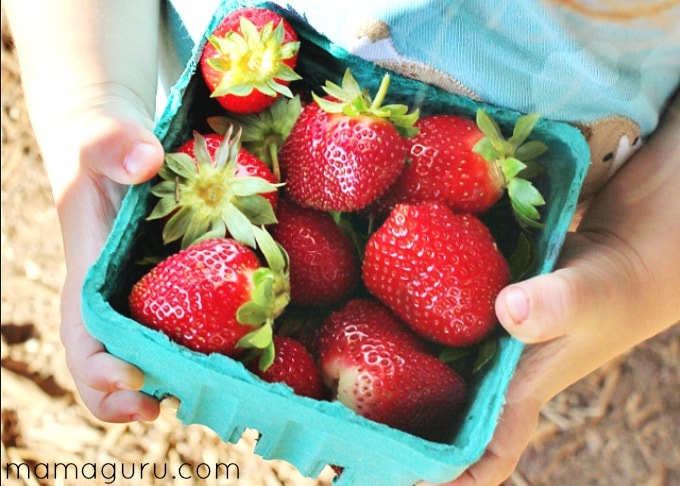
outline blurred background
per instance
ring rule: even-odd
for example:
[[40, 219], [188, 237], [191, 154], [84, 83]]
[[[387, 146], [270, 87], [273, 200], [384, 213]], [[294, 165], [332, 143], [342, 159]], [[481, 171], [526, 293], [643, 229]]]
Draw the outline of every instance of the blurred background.
[[[331, 485], [333, 471], [327, 467], [318, 479], [305, 479], [290, 465], [282, 461], [265, 461], [252, 453], [258, 432], [248, 429], [237, 444], [225, 444], [210, 430], [200, 425], [184, 426], [176, 419], [174, 409], [166, 405], [156, 423], [108, 424], [97, 421], [80, 403], [66, 368], [58, 332], [60, 287], [65, 276], [60, 231], [50, 189], [30, 127], [20, 84], [20, 69], [14, 56], [12, 38], [2, 13], [2, 193], [1, 240], [2, 298], [1, 315], [2, 353], [1, 358], [2, 484], [76, 484], [62, 480], [6, 476], [8, 463], [35, 465], [42, 463], [105, 464], [156, 464], [169, 470], [182, 464], [235, 464], [228, 477], [186, 480], [155, 479], [151, 473], [126, 484], [146, 484]], [[676, 326], [608, 364], [554, 398], [543, 410], [540, 424], [518, 468], [506, 485], [547, 485], [660, 486], [680, 484], [680, 326]], [[106, 471], [95, 480], [80, 480], [77, 484], [112, 484]]]

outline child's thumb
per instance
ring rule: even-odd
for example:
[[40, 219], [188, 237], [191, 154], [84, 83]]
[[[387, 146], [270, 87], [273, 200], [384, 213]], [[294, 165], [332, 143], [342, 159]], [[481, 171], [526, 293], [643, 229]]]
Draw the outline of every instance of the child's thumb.
[[94, 172], [105, 176], [118, 183], [129, 185], [146, 181], [155, 175], [163, 162], [164, 154], [162, 146], [151, 130], [147, 128], [143, 122], [125, 117], [104, 115], [93, 120], [85, 127], [82, 136], [80, 160]]
[[530, 343], [543, 342], [566, 334], [577, 325], [584, 316], [591, 318], [602, 311], [596, 306], [604, 304], [597, 297], [601, 292], [601, 283], [592, 275], [586, 276], [581, 268], [575, 267], [567, 267], [551, 273], [534, 277], [525, 281], [513, 284], [503, 289], [496, 299], [496, 313], [500, 322], [511, 335], [524, 342]]

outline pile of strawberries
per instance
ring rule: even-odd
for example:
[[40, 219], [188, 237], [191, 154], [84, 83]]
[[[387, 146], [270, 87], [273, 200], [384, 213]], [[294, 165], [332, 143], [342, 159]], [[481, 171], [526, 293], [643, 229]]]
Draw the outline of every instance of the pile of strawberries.
[[246, 8], [230, 13], [208, 39], [200, 63], [202, 77], [224, 115], [207, 119], [213, 133], [196, 133], [173, 153], [168, 153], [151, 193], [159, 199], [147, 219], [162, 233], [163, 244], [175, 249], [134, 284], [129, 297], [130, 317], [198, 353], [221, 353], [239, 361], [265, 381], [287, 383], [297, 394], [321, 400], [338, 400], [364, 417], [433, 440], [439, 440], [466, 404], [466, 380], [442, 356], [460, 355], [490, 340], [496, 325], [494, 298], [511, 279], [510, 265], [480, 217], [507, 193], [518, 225], [523, 229], [539, 226], [541, 195], [524, 177], [531, 161], [546, 149], [541, 142], [527, 140], [538, 117], [530, 114], [520, 119], [508, 140], [486, 112], [480, 111], [475, 121], [448, 113], [424, 116], [404, 105], [385, 104], [391, 78], [386, 74], [374, 96], [361, 88], [348, 69], [340, 86], [329, 81], [315, 92], [295, 88], [301, 78], [295, 71], [300, 42], [295, 31], [277, 12], [261, 8]]

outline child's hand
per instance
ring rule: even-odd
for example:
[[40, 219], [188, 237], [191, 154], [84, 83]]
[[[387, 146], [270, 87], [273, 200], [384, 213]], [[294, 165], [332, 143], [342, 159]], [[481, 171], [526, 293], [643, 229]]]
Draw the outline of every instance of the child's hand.
[[144, 181], [156, 173], [163, 160], [162, 147], [151, 131], [157, 85], [158, 55], [159, 2], [130, 0], [37, 0], [33, 2], [6, 0], [3, 4], [11, 29], [21, 67], [22, 81], [33, 128], [49, 177], [60, 220], [64, 242], [67, 276], [63, 292], [61, 335], [65, 346], [68, 365], [78, 390], [88, 408], [99, 418], [106, 421], [124, 421], [155, 418], [159, 411], [158, 402], [136, 391], [144, 384], [141, 371], [107, 354], [102, 345], [89, 335], [83, 324], [80, 309], [81, 288], [86, 272], [97, 257], [108, 235], [127, 185]]
[[594, 201], [584, 216], [576, 232], [568, 236], [556, 271], [505, 288], [497, 298], [496, 309], [502, 325], [515, 337], [530, 344], [521, 359], [507, 395], [507, 402], [494, 437], [483, 457], [451, 485], [473, 485], [491, 486], [499, 484], [512, 474], [536, 427], [541, 407], [557, 394], [611, 359], [676, 323], [680, 318], [680, 207], [677, 200], [680, 189], [680, 148], [677, 143], [680, 132], [680, 99], [676, 101], [667, 114], [666, 120], [647, 145], [636, 154]]
[[[61, 127], [66, 136], [60, 151], [64, 157], [76, 157], [79, 163], [77, 173], [69, 176], [70, 183], [64, 186], [61, 194], [55, 194], [64, 238], [66, 262], [68, 272], [62, 296], [62, 318], [61, 335], [65, 348], [68, 367], [83, 401], [95, 416], [104, 421], [119, 422], [134, 420], [152, 420], [158, 415], [159, 407], [155, 399], [135, 391], [142, 387], [144, 378], [140, 370], [106, 353], [102, 345], [88, 334], [83, 324], [80, 309], [80, 299], [84, 277], [89, 267], [98, 256], [108, 234], [127, 184], [142, 182], [155, 174], [163, 158], [163, 149], [149, 129], [150, 123], [124, 95], [111, 98], [111, 92], [102, 92], [102, 101], [88, 103], [89, 109], [70, 118], [68, 126]], [[58, 174], [52, 174], [53, 186], [61, 187]]]

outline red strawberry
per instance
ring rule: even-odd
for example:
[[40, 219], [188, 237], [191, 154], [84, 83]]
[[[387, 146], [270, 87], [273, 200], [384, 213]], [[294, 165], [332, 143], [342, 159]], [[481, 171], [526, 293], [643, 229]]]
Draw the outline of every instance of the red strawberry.
[[319, 369], [313, 357], [301, 343], [291, 337], [279, 336], [274, 336], [273, 340], [276, 351], [276, 356], [272, 364], [264, 372], [260, 369], [255, 360], [248, 362], [247, 368], [265, 381], [272, 383], [284, 383], [291, 387], [296, 394], [322, 400], [325, 395], [325, 389], [320, 376]]
[[316, 360], [320, 359], [321, 349], [321, 326], [315, 327], [309, 326], [300, 329], [295, 335], [295, 339], [302, 343], [314, 358]]
[[278, 192], [273, 173], [263, 162], [240, 147], [239, 134], [233, 137], [230, 130], [225, 136], [214, 134], [202, 135], [197, 133], [174, 153], [168, 154], [159, 174], [162, 180], [150, 190], [160, 199], [147, 219], [159, 219], [166, 220], [163, 232], [163, 241], [167, 243], [181, 239], [183, 249], [197, 241], [208, 238], [229, 236], [255, 248], [255, 238], [251, 226], [273, 224], [277, 220], [274, 213], [278, 199]]
[[232, 356], [240, 354], [242, 348], [255, 348], [268, 351], [263, 354], [269, 361], [273, 358], [271, 342], [273, 319], [282, 312], [288, 301], [288, 284], [286, 276], [277, 269], [264, 267], [253, 250], [232, 239], [216, 238], [197, 243], [165, 259], [139, 280], [132, 288], [129, 299], [131, 317], [146, 326], [162, 331], [173, 340], [193, 350], [204, 353], [218, 352]]
[[397, 205], [388, 218], [369, 239], [364, 256], [362, 275], [366, 288], [420, 335], [442, 344], [453, 346], [469, 346], [486, 337], [497, 323], [494, 308], [495, 296], [511, 280], [508, 263], [498, 249], [488, 228], [475, 215], [455, 214], [448, 208], [438, 203], [424, 203], [419, 205]]
[[436, 441], [450, 426], [465, 403], [466, 387], [463, 379], [443, 363], [430, 354], [425, 353], [423, 343], [389, 311], [373, 299], [354, 299], [327, 318], [322, 329], [322, 375], [327, 385], [337, 393], [337, 399], [360, 415], [372, 420]]
[[404, 166], [406, 153], [403, 135], [411, 135], [418, 112], [407, 114], [407, 107], [403, 105], [382, 105], [389, 83], [389, 76], [385, 75], [375, 99], [371, 99], [347, 70], [340, 87], [330, 82], [324, 87], [328, 95], [325, 99], [314, 95], [316, 102], [306, 105], [283, 146], [280, 156], [281, 171], [286, 184], [286, 190], [290, 197], [299, 204], [321, 210], [349, 212], [364, 208], [392, 184]]
[[464, 117], [446, 114], [432, 115], [420, 118], [415, 125], [420, 131], [407, 141], [409, 162], [397, 180], [376, 204], [379, 214], [387, 214], [396, 203], [440, 202], [456, 212], [480, 214], [488, 210], [508, 191], [517, 218], [522, 225], [537, 226], [540, 216], [535, 206], [545, 204], [540, 194], [527, 180], [519, 176], [525, 174], [526, 163], [539, 155], [547, 148], [543, 143], [536, 141], [525, 142], [538, 120], [538, 115], [527, 115], [518, 121], [512, 137], [506, 141], [494, 120], [484, 111], [479, 110], [476, 122]]
[[287, 309], [285, 313], [278, 318], [276, 322], [278, 335], [291, 337], [300, 342], [308, 350], [315, 360], [319, 360], [321, 347], [321, 330], [322, 324], [332, 310], [332, 307], [324, 307], [292, 306]]
[[291, 294], [291, 302], [300, 305], [315, 305], [319, 306], [335, 304], [348, 296], [356, 286], [360, 278], [360, 264], [357, 252], [351, 241], [328, 213], [298, 206], [281, 198], [277, 215], [278, 223], [271, 227], [271, 235], [286, 250], [289, 259]]
[[213, 130], [218, 133], [225, 133], [235, 125], [242, 131], [241, 143], [244, 148], [267, 164], [271, 169], [277, 181], [281, 180], [279, 167], [278, 154], [301, 112], [302, 102], [298, 95], [290, 99], [281, 98], [268, 108], [253, 114], [208, 117], [206, 121]]
[[255, 113], [269, 106], [281, 95], [292, 97], [288, 84], [301, 77], [294, 72], [300, 44], [296, 33], [287, 21], [274, 11], [263, 8], [241, 8], [228, 14], [213, 32], [203, 50], [199, 64], [202, 75], [213, 97], [228, 111], [235, 113]]

